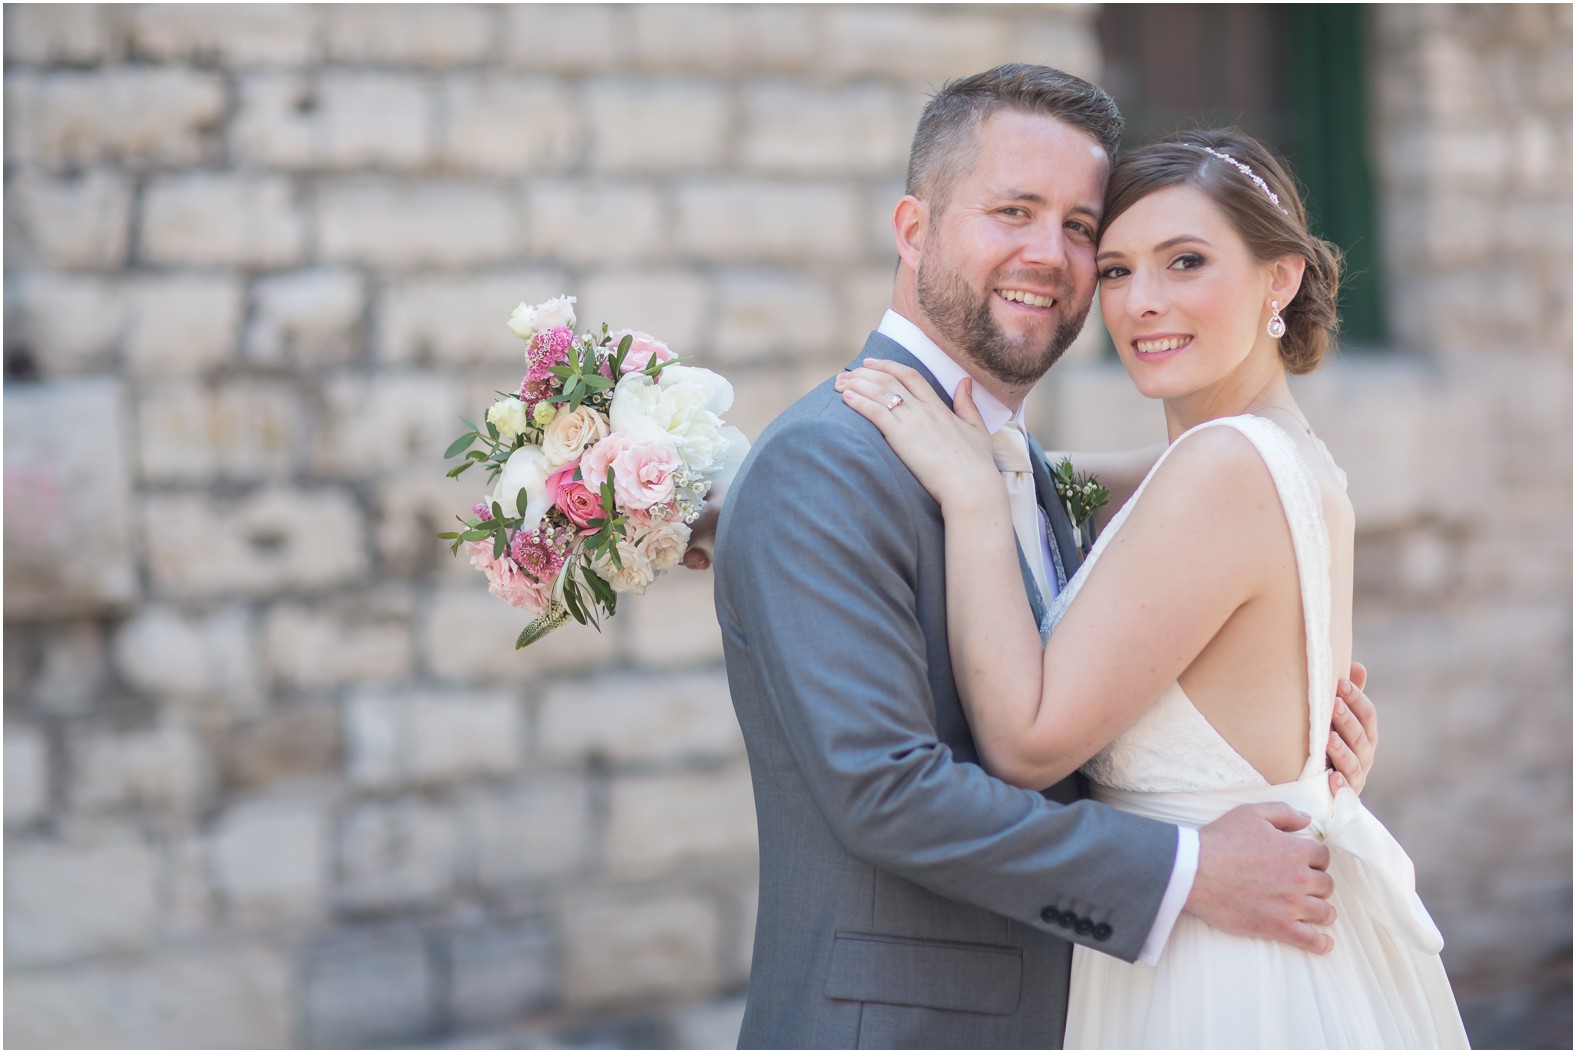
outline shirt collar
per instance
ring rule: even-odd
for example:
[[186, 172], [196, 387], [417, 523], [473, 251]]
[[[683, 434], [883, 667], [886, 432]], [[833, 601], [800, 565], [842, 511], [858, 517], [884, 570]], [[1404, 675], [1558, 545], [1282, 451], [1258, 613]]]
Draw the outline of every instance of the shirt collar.
[[[894, 310], [888, 308], [878, 329], [881, 334], [895, 341], [916, 357], [950, 396], [955, 392], [959, 382], [971, 374], [926, 335], [917, 325]], [[976, 381], [973, 385], [973, 400], [989, 432], [993, 434], [1009, 420], [1023, 426], [1023, 409], [1012, 410]]]

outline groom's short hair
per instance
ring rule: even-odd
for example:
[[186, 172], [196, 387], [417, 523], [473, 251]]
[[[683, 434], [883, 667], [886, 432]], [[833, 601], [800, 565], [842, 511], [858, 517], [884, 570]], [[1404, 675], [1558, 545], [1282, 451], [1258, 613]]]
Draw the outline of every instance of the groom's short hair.
[[947, 82], [931, 99], [921, 115], [911, 148], [905, 193], [930, 201], [935, 212], [944, 209], [952, 187], [968, 163], [978, 125], [993, 114], [1005, 110], [1058, 119], [1092, 137], [1114, 159], [1125, 124], [1113, 99], [1101, 88], [1064, 71], [1040, 65], [1013, 63]]

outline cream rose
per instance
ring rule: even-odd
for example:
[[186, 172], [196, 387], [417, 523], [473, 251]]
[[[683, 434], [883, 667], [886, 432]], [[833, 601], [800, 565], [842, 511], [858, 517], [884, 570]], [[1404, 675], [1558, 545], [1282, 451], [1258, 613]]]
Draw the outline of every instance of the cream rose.
[[610, 432], [610, 424], [607, 417], [590, 406], [583, 405], [572, 412], [560, 412], [545, 428], [542, 448], [549, 464], [556, 468], [576, 461], [587, 448], [607, 437]]
[[637, 550], [649, 561], [655, 573], [660, 574], [678, 565], [687, 549], [692, 529], [684, 523], [664, 520], [654, 520], [649, 527], [637, 533], [635, 540]]
[[[505, 517], [520, 517], [521, 529], [529, 531], [535, 529], [552, 503], [545, 483], [552, 470], [540, 446], [524, 444], [511, 454], [498, 478], [496, 486], [488, 501], [489, 507], [495, 502], [499, 505]], [[518, 494], [523, 487], [526, 493], [526, 507], [522, 510], [517, 507]]]
[[528, 429], [531, 423], [524, 404], [517, 398], [510, 397], [495, 402], [487, 411], [486, 420], [497, 428], [501, 438], [511, 442], [514, 438]]
[[593, 561], [593, 569], [606, 580], [615, 593], [628, 593], [643, 594], [645, 590], [656, 578], [656, 572], [649, 558], [642, 553], [636, 543], [622, 537], [616, 544], [621, 567], [615, 567], [610, 559], [600, 556]]
[[576, 321], [573, 306], [577, 297], [561, 295], [545, 302], [535, 305], [519, 304], [509, 318], [507, 325], [520, 339], [529, 340], [536, 332], [561, 326], [572, 329]]

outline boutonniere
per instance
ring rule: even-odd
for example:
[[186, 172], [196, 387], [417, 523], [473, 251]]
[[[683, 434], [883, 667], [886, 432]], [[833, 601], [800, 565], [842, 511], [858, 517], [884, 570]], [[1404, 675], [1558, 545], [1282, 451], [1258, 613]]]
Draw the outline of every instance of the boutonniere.
[[1080, 551], [1087, 557], [1095, 538], [1094, 513], [1109, 501], [1111, 494], [1091, 473], [1075, 473], [1071, 459], [1065, 456], [1052, 469], [1051, 473], [1056, 492], [1069, 516]]

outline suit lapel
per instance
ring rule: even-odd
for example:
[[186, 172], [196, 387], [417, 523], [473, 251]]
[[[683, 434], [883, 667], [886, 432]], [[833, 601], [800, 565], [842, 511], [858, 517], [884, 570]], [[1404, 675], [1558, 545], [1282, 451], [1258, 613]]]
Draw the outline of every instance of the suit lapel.
[[1072, 526], [1064, 505], [1055, 492], [1044, 452], [1033, 436], [1029, 434], [1028, 439], [1035, 481], [1037, 497], [1050, 525], [1053, 541], [1053, 556], [1057, 557], [1059, 585], [1065, 587], [1067, 581], [1082, 563], [1082, 556], [1073, 534]]

